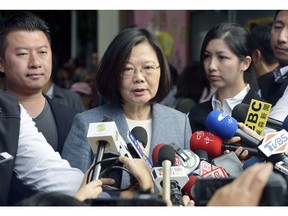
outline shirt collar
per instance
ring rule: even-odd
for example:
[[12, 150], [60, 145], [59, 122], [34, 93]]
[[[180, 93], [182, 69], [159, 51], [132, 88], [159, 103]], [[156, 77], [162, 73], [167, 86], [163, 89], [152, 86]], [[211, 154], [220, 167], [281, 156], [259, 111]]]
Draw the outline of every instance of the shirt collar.
[[236, 95], [234, 97], [225, 99], [223, 103], [223, 104], [216, 98], [217, 92], [212, 96], [212, 104], [213, 110], [218, 110], [222, 112], [227, 115], [232, 115], [232, 111], [236, 105], [237, 105], [242, 102], [245, 97], [249, 91], [250, 90], [250, 86], [248, 83], [245, 88]]
[[49, 88], [45, 94], [50, 98], [52, 99], [53, 97], [54, 88], [54, 84], [52, 83], [51, 87]]

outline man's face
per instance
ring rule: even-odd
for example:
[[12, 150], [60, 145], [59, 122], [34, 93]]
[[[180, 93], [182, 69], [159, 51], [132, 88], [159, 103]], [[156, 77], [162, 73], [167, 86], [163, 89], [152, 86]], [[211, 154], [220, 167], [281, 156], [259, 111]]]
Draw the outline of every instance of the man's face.
[[274, 21], [273, 24], [271, 32], [271, 39], [270, 41], [271, 47], [275, 56], [279, 61], [281, 67], [288, 65], [288, 11], [280, 11]]
[[52, 53], [51, 49], [50, 44], [45, 34], [41, 31], [13, 31], [15, 32], [10, 32], [7, 36], [8, 45], [5, 51], [4, 58], [0, 58], [0, 70], [4, 72], [5, 74], [7, 85], [7, 90], [16, 93], [32, 93], [36, 91], [41, 91], [43, 87], [47, 82], [51, 76], [52, 68]]

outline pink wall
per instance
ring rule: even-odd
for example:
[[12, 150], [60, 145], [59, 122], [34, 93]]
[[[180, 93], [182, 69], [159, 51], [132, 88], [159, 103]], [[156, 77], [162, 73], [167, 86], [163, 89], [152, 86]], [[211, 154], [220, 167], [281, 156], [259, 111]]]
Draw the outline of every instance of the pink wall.
[[187, 38], [187, 11], [175, 11], [155, 10], [151, 11], [141, 10], [134, 10], [134, 24], [146, 28], [154, 33], [159, 36], [159, 39], [168, 57], [168, 61], [173, 64], [177, 68], [179, 73], [183, 69], [186, 64], [187, 54], [187, 47], [188, 49]]

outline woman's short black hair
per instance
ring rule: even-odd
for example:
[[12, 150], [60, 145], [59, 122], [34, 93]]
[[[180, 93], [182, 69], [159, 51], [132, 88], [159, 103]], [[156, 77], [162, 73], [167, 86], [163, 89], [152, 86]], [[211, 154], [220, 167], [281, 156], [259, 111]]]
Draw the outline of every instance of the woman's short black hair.
[[99, 92], [101, 96], [113, 102], [122, 103], [122, 98], [120, 94], [120, 84], [121, 74], [126, 66], [127, 62], [128, 61], [133, 47], [143, 42], [148, 42], [152, 46], [156, 53], [159, 63], [161, 72], [159, 86], [156, 96], [150, 102], [158, 102], [162, 100], [167, 94], [169, 90], [170, 86], [170, 73], [168, 63], [165, 55], [159, 42], [155, 35], [143, 28], [137, 27], [130, 27], [121, 31], [112, 41], [108, 47], [101, 60], [99, 64], [97, 73], [96, 77], [97, 87]]

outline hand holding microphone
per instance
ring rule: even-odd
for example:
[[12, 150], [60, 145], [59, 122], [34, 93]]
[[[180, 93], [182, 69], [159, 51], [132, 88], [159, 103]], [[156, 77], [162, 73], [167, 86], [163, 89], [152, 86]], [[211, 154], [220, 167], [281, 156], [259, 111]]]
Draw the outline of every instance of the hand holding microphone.
[[206, 125], [209, 130], [210, 131], [217, 134], [218, 135], [222, 138], [225, 139], [230, 139], [235, 136], [239, 136], [240, 137], [243, 144], [253, 148], [258, 148], [258, 146], [261, 142], [260, 140], [242, 130], [242, 129], [238, 128], [238, 123], [233, 117], [226, 115], [221, 112], [217, 110], [212, 110], [209, 114], [206, 119]]

